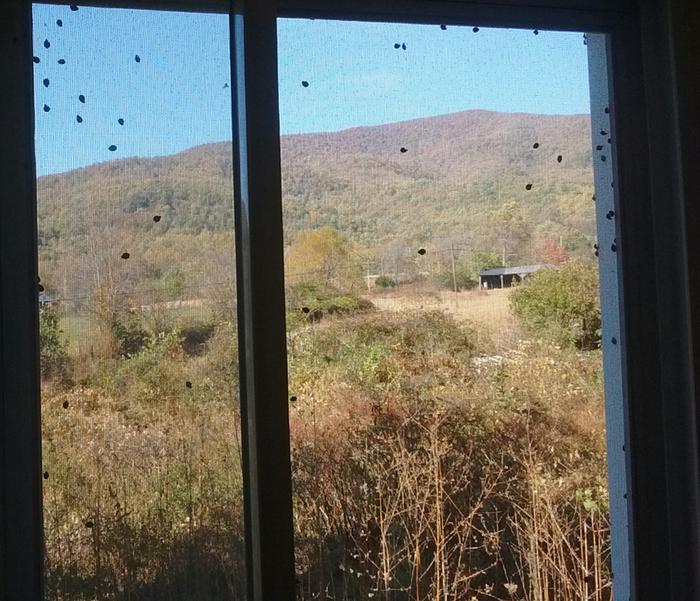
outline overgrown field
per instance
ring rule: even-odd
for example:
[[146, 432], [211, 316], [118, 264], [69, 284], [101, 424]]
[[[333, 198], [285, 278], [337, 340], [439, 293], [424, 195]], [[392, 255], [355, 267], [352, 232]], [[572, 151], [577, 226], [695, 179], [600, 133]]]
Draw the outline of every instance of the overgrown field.
[[[431, 308], [403, 307], [378, 311], [369, 303], [335, 299], [314, 313], [291, 308], [289, 333], [290, 401], [298, 599], [413, 601], [521, 600], [526, 601], [606, 601], [610, 599], [609, 543], [600, 351], [564, 346], [527, 330], [510, 332], [519, 345], [495, 355], [492, 334], [480, 325]], [[61, 368], [45, 369], [43, 426], [47, 599], [58, 601], [102, 600], [235, 601], [243, 598], [243, 541], [237, 369], [234, 325], [212, 311], [207, 324], [159, 323], [135, 314], [122, 334], [142, 332], [128, 352], [117, 352], [85, 365], [88, 358], [65, 352], [66, 340], [55, 321], [44, 328], [42, 341]], [[71, 377], [83, 363], [80, 379]]]

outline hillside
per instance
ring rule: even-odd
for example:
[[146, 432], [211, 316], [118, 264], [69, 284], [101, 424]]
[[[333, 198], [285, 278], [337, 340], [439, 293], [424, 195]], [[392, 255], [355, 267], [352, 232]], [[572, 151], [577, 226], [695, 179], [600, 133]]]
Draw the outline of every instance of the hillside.
[[[551, 116], [468, 111], [459, 113], [339, 132], [285, 136], [281, 139], [286, 242], [290, 242], [298, 231], [326, 226], [339, 230], [370, 254], [380, 255], [393, 245], [434, 244], [453, 239], [465, 241], [477, 249], [499, 249], [505, 238], [522, 237], [521, 244], [512, 254], [526, 256], [525, 246], [546, 235], [558, 238], [573, 252], [584, 252], [594, 233], [589, 116]], [[226, 142], [196, 147], [172, 156], [116, 160], [38, 179], [39, 232], [42, 261], [49, 273], [60, 269], [62, 282], [75, 278], [75, 266], [67, 266], [79, 255], [118, 254], [129, 248], [138, 280], [158, 280], [173, 263], [196, 276], [200, 285], [202, 264], [210, 265], [230, 252], [233, 220], [231, 182], [231, 145]], [[84, 289], [87, 284], [74, 281], [72, 288]], [[163, 216], [157, 224], [151, 219], [155, 215]], [[496, 212], [505, 205], [508, 214]]]

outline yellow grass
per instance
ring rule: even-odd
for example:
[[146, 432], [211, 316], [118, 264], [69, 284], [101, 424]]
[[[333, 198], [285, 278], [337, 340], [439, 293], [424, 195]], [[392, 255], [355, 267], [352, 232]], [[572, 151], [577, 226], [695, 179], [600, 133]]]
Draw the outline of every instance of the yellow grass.
[[512, 348], [516, 345], [519, 334], [517, 323], [511, 311], [509, 299], [512, 289], [479, 290], [465, 291], [456, 293], [448, 291], [432, 291], [416, 288], [404, 289], [400, 288], [394, 290], [371, 295], [369, 299], [379, 310], [392, 312], [426, 310], [440, 310], [461, 321], [469, 322], [485, 332], [496, 346]]

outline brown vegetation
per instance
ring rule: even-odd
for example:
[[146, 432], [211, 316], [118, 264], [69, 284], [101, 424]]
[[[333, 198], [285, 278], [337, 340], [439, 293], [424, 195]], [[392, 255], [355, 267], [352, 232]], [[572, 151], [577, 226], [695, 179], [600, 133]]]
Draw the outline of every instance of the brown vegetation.
[[[292, 449], [299, 598], [440, 601], [483, 599], [538, 601], [610, 600], [609, 550], [599, 353], [568, 350], [534, 342], [497, 362], [479, 361], [485, 333], [440, 311], [353, 312], [299, 325], [289, 333]], [[242, 600], [242, 486], [239, 460], [235, 329], [220, 323], [200, 353], [189, 353], [180, 329], [153, 336], [136, 355], [106, 358], [85, 384], [65, 387], [47, 382], [43, 403], [48, 599]]]

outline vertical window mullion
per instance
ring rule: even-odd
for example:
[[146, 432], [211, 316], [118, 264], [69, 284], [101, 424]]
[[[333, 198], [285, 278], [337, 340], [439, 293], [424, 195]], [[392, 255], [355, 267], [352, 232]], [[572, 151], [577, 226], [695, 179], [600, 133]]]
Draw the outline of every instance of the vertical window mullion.
[[0, 343], [0, 597], [5, 601], [42, 601], [42, 569], [41, 454], [39, 385], [36, 214], [36, 183], [34, 153], [33, 93], [31, 3], [26, 0], [11, 0], [3, 4], [0, 26], [0, 80], [4, 83], [1, 97], [3, 142], [0, 146]]
[[292, 601], [295, 593], [291, 474], [288, 414], [281, 185], [277, 81], [276, 12], [273, 1], [235, 3], [231, 16], [231, 30], [233, 83], [234, 160], [237, 274], [242, 423], [244, 447], [246, 550], [249, 601]]
[[[613, 585], [615, 599], [629, 599], [631, 579], [628, 494], [629, 486], [629, 465], [627, 423], [628, 408], [624, 380], [623, 353], [627, 340], [621, 317], [623, 298], [620, 255], [618, 248], [622, 240], [619, 234], [619, 207], [615, 197], [614, 180], [615, 153], [613, 149], [611, 121], [614, 111], [609, 92], [609, 36], [600, 32], [587, 35], [590, 90], [591, 99], [592, 155], [594, 162], [597, 244], [601, 297], [601, 303], [604, 391], [606, 414], [607, 460], [611, 533]], [[595, 148], [600, 143], [612, 160], [603, 162]]]

